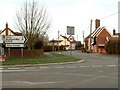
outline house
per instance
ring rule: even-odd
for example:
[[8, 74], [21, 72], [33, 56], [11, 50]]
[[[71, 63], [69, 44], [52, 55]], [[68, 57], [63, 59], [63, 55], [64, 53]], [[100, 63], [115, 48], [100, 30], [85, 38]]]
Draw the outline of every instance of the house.
[[114, 28], [113, 33], [113, 37], [120, 37], [120, 33], [116, 33], [116, 30]]
[[0, 35], [5, 35], [3, 36], [11, 35], [18, 36], [22, 36], [22, 33], [16, 32], [15, 32], [8, 27], [8, 23], [6, 23], [6, 28], [0, 32]]
[[96, 27], [96, 29], [89, 35], [85, 38], [84, 43], [84, 48], [88, 50], [91, 50], [95, 53], [106, 53], [105, 49], [105, 45], [107, 41], [109, 41], [112, 36], [108, 30], [104, 25], [104, 27], [100, 27], [100, 20], [96, 19], [96, 21], [95, 21], [97, 25], [95, 25]]
[[116, 30], [114, 28], [113, 33], [113, 34], [111, 38], [109, 39], [112, 40], [118, 40], [120, 37], [120, 33], [116, 33]]
[[[58, 46], [58, 42], [59, 44], [59, 46], [64, 46], [65, 48], [65, 50], [70, 50], [71, 47], [73, 51], [74, 50], [75, 50], [76, 41], [75, 40], [72, 42], [69, 41], [68, 37], [60, 35], [59, 37], [59, 41], [58, 39], [56, 40], [51, 40], [48, 44], [48, 45], [57, 46]], [[71, 43], [71, 44], [70, 45], [70, 43]]]
[[63, 41], [59, 43], [61, 44], [59, 45], [65, 46], [65, 50], [71, 50], [69, 49], [75, 50], [76, 42], [75, 40], [72, 42], [69, 41], [69, 37], [63, 36], [61, 34], [59, 39]]

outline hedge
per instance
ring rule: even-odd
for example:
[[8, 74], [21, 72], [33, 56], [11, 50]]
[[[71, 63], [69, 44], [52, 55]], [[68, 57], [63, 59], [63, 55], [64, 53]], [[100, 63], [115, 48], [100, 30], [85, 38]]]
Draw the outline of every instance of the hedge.
[[106, 49], [107, 53], [112, 54], [120, 54], [120, 38], [116, 38], [118, 39], [112, 39], [107, 42], [105, 48]]
[[[48, 45], [43, 47], [44, 51], [45, 52], [58, 51], [58, 46], [55, 45], [54, 48], [52, 45]], [[59, 50], [65, 50], [65, 46], [61, 45], [63, 46], [59, 46]]]

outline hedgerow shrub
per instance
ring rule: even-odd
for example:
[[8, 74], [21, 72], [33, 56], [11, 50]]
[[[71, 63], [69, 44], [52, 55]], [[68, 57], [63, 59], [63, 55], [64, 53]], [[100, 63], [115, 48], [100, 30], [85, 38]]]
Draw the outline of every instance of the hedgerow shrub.
[[117, 39], [112, 39], [107, 42], [105, 46], [106, 51], [108, 52], [106, 53], [113, 54], [120, 54], [120, 38], [115, 38]]

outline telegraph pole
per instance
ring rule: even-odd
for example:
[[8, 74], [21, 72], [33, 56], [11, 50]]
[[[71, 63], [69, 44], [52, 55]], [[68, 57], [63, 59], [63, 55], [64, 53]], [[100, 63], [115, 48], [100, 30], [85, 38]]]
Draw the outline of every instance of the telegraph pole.
[[92, 20], [91, 18], [90, 25], [90, 52], [91, 50], [91, 39], [92, 27]]
[[84, 30], [83, 32], [83, 46], [84, 44]]
[[60, 31], [58, 29], [58, 55], [59, 53], [59, 35]]

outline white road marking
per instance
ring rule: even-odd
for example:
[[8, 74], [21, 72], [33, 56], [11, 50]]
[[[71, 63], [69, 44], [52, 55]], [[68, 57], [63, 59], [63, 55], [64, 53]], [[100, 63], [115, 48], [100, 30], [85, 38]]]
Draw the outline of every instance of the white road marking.
[[57, 67], [53, 67], [56, 68], [65, 68], [61, 66], [55, 66]]
[[38, 67], [42, 69], [43, 68], [44, 69], [49, 68], [51, 67]]
[[21, 69], [19, 68], [7, 68], [10, 69]]
[[94, 65], [91, 67], [104, 67], [101, 65]]
[[27, 71], [25, 70], [0, 70], [0, 72], [16, 72], [23, 71]]
[[91, 67], [89, 66], [78, 66], [81, 67]]
[[66, 66], [66, 68], [77, 68], [77, 66]]
[[117, 66], [115, 65], [107, 65], [105, 66], [112, 67]]
[[35, 67], [27, 67], [24, 69], [35, 69]]
[[0, 68], [0, 70], [3, 70], [5, 68]]
[[[49, 84], [53, 84], [58, 83], [54, 81], [42, 82], [37, 82], [25, 81], [6, 81], [8, 82], [4, 82], [3, 85], [13, 85], [17, 84], [16, 85], [22, 84], [26, 85], [24, 84], [31, 85], [36, 85]], [[59, 81], [58, 80], [58, 82], [59, 82]], [[9, 84], [7, 84], [7, 83], [8, 83]]]

